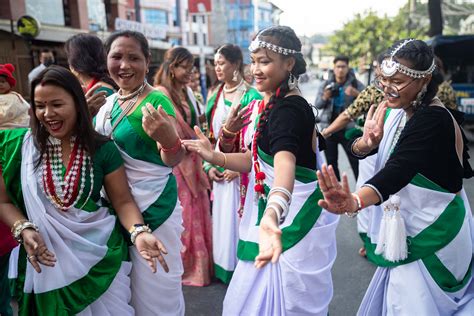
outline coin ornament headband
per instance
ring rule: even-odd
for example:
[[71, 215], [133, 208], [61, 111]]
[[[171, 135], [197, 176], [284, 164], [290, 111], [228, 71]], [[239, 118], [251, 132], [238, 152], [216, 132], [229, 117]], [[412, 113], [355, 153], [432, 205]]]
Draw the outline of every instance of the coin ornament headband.
[[286, 48], [267, 42], [260, 39], [260, 35], [257, 35], [256, 37], [251, 43], [248, 48], [250, 52], [254, 52], [260, 48], [265, 48], [270, 50], [276, 53], [285, 55], [301, 53], [301, 51], [297, 51], [292, 49]]
[[432, 74], [436, 67], [435, 61], [434, 57], [431, 65], [428, 69], [423, 71], [412, 69], [404, 65], [393, 59], [397, 52], [410, 42], [415, 41], [415, 39], [407, 39], [404, 41], [394, 49], [389, 58], [385, 59], [381, 64], [381, 71], [384, 76], [389, 77], [395, 75], [397, 71], [410, 77], [417, 79], [426, 77], [428, 75]]

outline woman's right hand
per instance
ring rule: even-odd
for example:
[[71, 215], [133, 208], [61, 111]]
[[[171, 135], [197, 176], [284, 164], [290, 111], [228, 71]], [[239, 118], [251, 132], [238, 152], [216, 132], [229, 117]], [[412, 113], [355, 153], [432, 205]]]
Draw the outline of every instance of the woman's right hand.
[[23, 240], [23, 244], [27, 253], [27, 258], [28, 260], [36, 271], [36, 272], [41, 273], [41, 268], [39, 264], [40, 263], [46, 266], [54, 267], [56, 259], [54, 254], [48, 250], [41, 236], [41, 234], [33, 229], [27, 228], [22, 231], [21, 236]]
[[246, 108], [242, 109], [239, 111], [240, 106], [238, 107], [231, 107], [231, 108], [225, 123], [224, 126], [229, 132], [235, 133], [239, 132], [242, 128], [250, 124], [250, 120], [249, 119], [252, 113]]
[[183, 140], [182, 143], [186, 146], [186, 150], [198, 153], [205, 161], [212, 162], [214, 156], [214, 152], [211, 144], [209, 140], [202, 132], [198, 126], [195, 126], [194, 129], [198, 139], [196, 140]]
[[211, 181], [220, 182], [224, 180], [224, 175], [214, 167], [211, 167], [208, 172], [208, 176]]
[[372, 104], [369, 110], [367, 116], [364, 126], [363, 134], [360, 142], [362, 142], [364, 148], [360, 148], [361, 150], [369, 152], [378, 147], [383, 137], [384, 130], [383, 132], [384, 125], [385, 115], [387, 108], [387, 102], [385, 101], [378, 105]]
[[100, 109], [106, 102], [106, 92], [102, 91], [95, 93], [97, 89], [102, 87], [102, 83], [98, 83], [92, 87], [85, 95], [89, 111], [93, 117], [98, 113]]

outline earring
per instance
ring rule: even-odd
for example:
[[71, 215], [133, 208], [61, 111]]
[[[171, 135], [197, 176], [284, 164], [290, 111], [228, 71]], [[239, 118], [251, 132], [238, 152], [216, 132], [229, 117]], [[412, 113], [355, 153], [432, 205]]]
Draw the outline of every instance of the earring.
[[289, 90], [293, 90], [297, 88], [298, 88], [298, 81], [296, 77], [290, 72], [289, 74], [288, 83]]
[[233, 82], [237, 82], [238, 80], [238, 72], [236, 69], [233, 73], [233, 77], [232, 80]]
[[422, 104], [422, 99], [423, 99], [427, 91], [427, 85], [424, 85], [417, 95], [414, 101], [411, 102], [411, 105], [415, 108]]
[[171, 72], [171, 77], [173, 80], [175, 76], [173, 72]]

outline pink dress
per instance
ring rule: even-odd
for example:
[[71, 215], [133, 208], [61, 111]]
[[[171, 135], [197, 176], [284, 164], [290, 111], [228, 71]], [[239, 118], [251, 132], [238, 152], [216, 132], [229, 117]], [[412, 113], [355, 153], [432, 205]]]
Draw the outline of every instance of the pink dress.
[[[183, 261], [184, 271], [182, 282], [185, 285], [196, 286], [205, 286], [210, 284], [213, 271], [212, 246], [212, 232], [209, 195], [210, 186], [207, 176], [202, 168], [202, 159], [195, 153], [189, 152], [178, 165], [173, 168], [173, 173], [177, 179], [178, 191], [178, 197], [183, 209], [183, 213], [182, 211], [184, 231], [181, 238], [183, 245], [181, 256]], [[186, 115], [186, 121], [177, 108], [176, 110], [177, 130], [181, 139], [192, 139], [197, 137], [193, 129], [190, 127], [192, 114], [189, 107], [191, 105], [182, 104]], [[159, 89], [164, 92], [163, 88]]]

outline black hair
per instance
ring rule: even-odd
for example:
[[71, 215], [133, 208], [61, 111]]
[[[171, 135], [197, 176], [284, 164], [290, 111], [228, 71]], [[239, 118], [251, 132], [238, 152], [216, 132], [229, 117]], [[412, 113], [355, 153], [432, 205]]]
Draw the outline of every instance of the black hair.
[[[285, 26], [274, 26], [263, 30], [258, 35], [259, 39], [272, 44], [285, 48], [297, 51], [297, 53], [286, 55], [281, 54], [282, 58], [294, 58], [295, 62], [293, 69], [290, 72], [297, 80], [301, 74], [306, 73], [306, 63], [301, 52], [302, 45], [300, 40], [292, 28]], [[262, 134], [269, 117], [270, 112], [274, 105], [282, 100], [287, 94], [289, 92], [288, 81], [290, 75], [289, 73], [279, 85], [275, 92], [271, 97], [262, 114], [261, 115], [258, 126], [256, 131], [257, 135], [257, 141], [259, 140]]]
[[241, 50], [239, 46], [232, 44], [225, 44], [217, 49], [216, 53], [220, 54], [221, 55], [228, 61], [232, 64], [234, 65], [238, 65], [237, 69], [242, 76], [243, 74], [243, 55]]
[[51, 50], [47, 48], [43, 48], [45, 49], [41, 49], [41, 53], [52, 53], [52, 50]]
[[69, 65], [76, 71], [111, 85], [116, 89], [118, 88], [114, 81], [110, 77], [108, 73], [105, 49], [101, 39], [92, 34], [82, 33], [81, 34], [77, 34], [69, 38], [66, 42], [64, 47], [66, 52]]
[[349, 57], [348, 57], [344, 55], [339, 55], [335, 57], [333, 61], [333, 64], [335, 64], [339, 61], [345, 62], [348, 66], [349, 64]]
[[[394, 59], [400, 63], [399, 59], [403, 59], [409, 63], [407, 66], [415, 70], [423, 71], [429, 69], [435, 57], [432, 47], [428, 46], [424, 41], [418, 40], [414, 40], [405, 45], [394, 55]], [[432, 74], [432, 77], [427, 86], [427, 90], [421, 101], [421, 106], [428, 106], [436, 95], [438, 91], [438, 86], [443, 80], [442, 74], [436, 68]], [[385, 53], [385, 58], [388, 58], [391, 54], [404, 40], [401, 40], [394, 43]]]
[[[154, 77], [154, 86], [160, 85], [166, 88], [171, 98], [173, 103], [180, 113], [184, 115], [184, 110], [181, 104], [180, 97], [176, 89], [173, 81], [172, 74], [170, 70], [170, 66], [176, 67], [185, 62], [194, 63], [194, 57], [187, 48], [181, 47], [175, 47], [170, 49], [165, 53], [163, 62]], [[187, 93], [184, 94], [187, 96]]]
[[106, 53], [107, 55], [110, 51], [111, 47], [113, 43], [117, 38], [122, 37], [132, 38], [136, 40], [139, 44], [142, 52], [146, 59], [147, 59], [151, 56], [148, 42], [145, 36], [141, 33], [136, 31], [125, 30], [123, 31], [115, 32], [113, 33], [106, 39], [105, 44]]
[[108, 140], [106, 137], [96, 132], [93, 127], [92, 122], [92, 118], [87, 106], [87, 102], [80, 83], [76, 77], [68, 69], [56, 65], [52, 65], [44, 70], [31, 82], [31, 107], [33, 112], [32, 119], [32, 131], [35, 143], [40, 152], [36, 166], [37, 168], [41, 163], [43, 155], [46, 151], [49, 134], [44, 126], [42, 126], [35, 114], [36, 107], [35, 100], [35, 90], [38, 85], [53, 85], [62, 88], [73, 97], [74, 102], [77, 112], [77, 120], [73, 134], [77, 137], [77, 141], [84, 146], [92, 157], [99, 146]]

